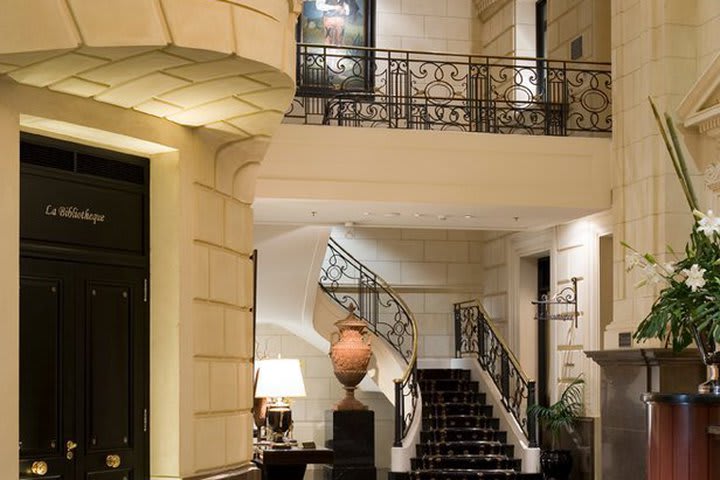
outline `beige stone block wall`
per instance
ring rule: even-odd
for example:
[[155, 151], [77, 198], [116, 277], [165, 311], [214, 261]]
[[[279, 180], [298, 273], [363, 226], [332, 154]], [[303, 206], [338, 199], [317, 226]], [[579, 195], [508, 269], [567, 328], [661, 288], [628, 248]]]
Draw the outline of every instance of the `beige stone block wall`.
[[[331, 235], [344, 248], [362, 263], [385, 279], [402, 298], [417, 319], [419, 336], [418, 353], [419, 358], [446, 358], [454, 356], [454, 334], [453, 303], [477, 298], [480, 293], [482, 278], [482, 257], [476, 254], [483, 234], [479, 231], [375, 228], [351, 228], [338, 227], [333, 229]], [[388, 321], [392, 320], [392, 314], [388, 313]]]
[[[317, 446], [324, 446], [333, 434], [327, 430], [332, 427], [327, 418], [334, 404], [344, 397], [345, 393], [341, 385], [334, 375], [332, 365], [327, 352], [319, 350], [284, 328], [270, 324], [259, 323], [257, 335], [257, 358], [272, 358], [280, 355], [284, 358], [296, 358], [300, 360], [307, 397], [292, 399], [294, 427], [293, 436], [299, 441], [314, 441]], [[358, 390], [355, 396], [375, 412], [375, 464], [378, 469], [386, 470], [390, 468], [390, 454], [394, 436], [394, 408], [381, 392], [370, 392]], [[323, 479], [321, 467], [310, 465], [305, 479]], [[384, 472], [377, 476], [385, 476]]]
[[248, 461], [252, 456], [251, 432], [253, 423], [250, 411], [252, 404], [252, 268], [252, 232], [253, 218], [251, 205], [215, 188], [216, 174], [208, 175], [195, 175], [192, 183], [193, 201], [192, 242], [191, 262], [193, 271], [192, 300], [192, 348], [193, 396], [192, 420], [194, 431], [193, 443], [194, 473], [233, 467]]
[[610, 61], [610, 2], [606, 0], [557, 0], [548, 2], [548, 22], [547, 57], [554, 59], [570, 59], [570, 43], [579, 36], [583, 36], [583, 54], [580, 60], [584, 60], [605, 62]]
[[[674, 172], [654, 122], [647, 100], [649, 94], [655, 98], [661, 111], [673, 112], [709, 61], [720, 49], [712, 29], [720, 14], [717, 3], [700, 0], [686, 3], [653, 1], [612, 2], [612, 53], [614, 73], [613, 106], [614, 133], [613, 138], [613, 204], [616, 238], [628, 242], [639, 250], [654, 253], [663, 261], [666, 257], [666, 244], [678, 251], [683, 250], [692, 221], [684, 198], [680, 194]], [[619, 333], [632, 332], [648, 312], [659, 291], [650, 289], [635, 290], [636, 276], [624, 274], [625, 253], [620, 245], [615, 247], [615, 313], [613, 323], [609, 325], [605, 337], [605, 348], [617, 346]], [[698, 139], [688, 136], [689, 143], [694, 151], [704, 152], [708, 151]], [[696, 181], [699, 197], [704, 198], [701, 181]], [[691, 172], [697, 174], [696, 166], [690, 164]], [[700, 159], [699, 164], [705, 164], [708, 160]]]
[[377, 0], [376, 30], [376, 47], [381, 48], [460, 53], [465, 54], [472, 52], [472, 27], [474, 20], [472, 0]]
[[516, 0], [512, 0], [503, 3], [502, 7], [493, 12], [492, 14], [483, 18], [481, 26], [479, 28], [479, 38], [475, 41], [478, 43], [479, 53], [492, 56], [515, 56], [516, 44]]

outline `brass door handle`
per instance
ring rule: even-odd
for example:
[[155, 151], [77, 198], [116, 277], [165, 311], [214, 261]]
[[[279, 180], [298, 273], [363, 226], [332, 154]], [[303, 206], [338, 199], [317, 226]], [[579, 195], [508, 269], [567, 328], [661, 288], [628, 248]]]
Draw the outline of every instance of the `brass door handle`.
[[73, 451], [79, 446], [74, 441], [70, 440], [69, 439], [66, 443], [66, 457], [68, 460], [72, 460], [74, 456], [74, 452]]
[[115, 469], [119, 467], [121, 464], [121, 457], [118, 455], [111, 454], [106, 457], [106, 463], [107, 467]]
[[36, 461], [32, 463], [31, 468], [31, 472], [36, 475], [38, 476], [42, 476], [46, 475], [48, 470], [48, 466], [46, 462], [42, 461]]

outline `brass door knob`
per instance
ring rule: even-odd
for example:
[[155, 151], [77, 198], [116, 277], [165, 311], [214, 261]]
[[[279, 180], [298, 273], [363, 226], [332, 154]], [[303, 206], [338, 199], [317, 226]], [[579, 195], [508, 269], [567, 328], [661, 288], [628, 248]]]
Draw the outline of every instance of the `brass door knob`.
[[43, 476], [47, 474], [48, 468], [48, 466], [46, 462], [42, 461], [36, 461], [32, 463], [31, 470], [32, 473], [39, 476]]
[[106, 457], [106, 463], [107, 467], [115, 469], [119, 467], [121, 464], [121, 459], [119, 455], [117, 455], [111, 454]]
[[79, 446], [74, 441], [70, 440], [69, 439], [66, 443], [66, 457], [68, 460], [72, 460], [74, 456], [74, 452], [73, 451]]

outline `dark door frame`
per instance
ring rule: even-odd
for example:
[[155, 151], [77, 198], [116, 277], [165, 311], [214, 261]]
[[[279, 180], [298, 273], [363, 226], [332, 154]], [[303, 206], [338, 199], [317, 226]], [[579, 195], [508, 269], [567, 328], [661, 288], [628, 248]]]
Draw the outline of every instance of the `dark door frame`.
[[[133, 192], [141, 198], [142, 229], [135, 250], [87, 246], [66, 241], [58, 242], [50, 238], [24, 238], [21, 228], [20, 249], [20, 259], [32, 261], [56, 261], [76, 264], [81, 269], [99, 272], [121, 267], [125, 272], [136, 272], [144, 281], [137, 285], [131, 295], [140, 300], [140, 320], [132, 331], [132, 347], [139, 356], [140, 365], [135, 366], [135, 372], [139, 377], [132, 387], [137, 389], [130, 418], [135, 425], [135, 433], [143, 436], [139, 451], [135, 451], [138, 469], [133, 475], [134, 480], [149, 479], [150, 457], [149, 411], [150, 403], [150, 320], [149, 278], [150, 270], [149, 257], [150, 231], [149, 208], [149, 163], [147, 159], [35, 135], [21, 134], [21, 175], [32, 175], [48, 179], [72, 182], [78, 185], [119, 192]], [[76, 436], [88, 435], [84, 425], [86, 415], [76, 412]], [[23, 145], [26, 149], [34, 147], [39, 149], [34, 152], [36, 161], [30, 161], [27, 152], [23, 153]], [[78, 330], [76, 342], [85, 342], [84, 333]], [[60, 450], [64, 452], [66, 438], [61, 438]], [[54, 152], [62, 157], [61, 161], [51, 158]], [[74, 476], [82, 475], [81, 468], [77, 468]], [[121, 239], [125, 233], [121, 228], [117, 235]]]
[[[546, 317], [546, 313], [539, 310], [547, 307], [547, 305], [539, 304], [537, 313], [538, 321], [537, 328], [538, 376], [537, 381], [538, 403], [547, 406], [549, 403], [548, 386], [549, 368], [548, 362], [549, 358], [549, 321], [542, 319]], [[543, 295], [549, 295], [551, 290], [550, 259], [549, 255], [537, 259], [537, 298], [542, 299]]]

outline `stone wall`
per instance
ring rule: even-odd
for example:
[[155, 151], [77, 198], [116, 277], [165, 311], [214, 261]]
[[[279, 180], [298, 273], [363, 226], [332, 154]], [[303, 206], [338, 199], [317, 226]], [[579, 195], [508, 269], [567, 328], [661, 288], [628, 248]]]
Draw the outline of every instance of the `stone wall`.
[[345, 228], [334, 228], [331, 235], [344, 248], [362, 263], [385, 279], [405, 301], [417, 319], [419, 332], [419, 358], [441, 357], [445, 358], [454, 356], [454, 333], [452, 309], [453, 303], [479, 297], [482, 271], [481, 232], [475, 231], [368, 228], [354, 228], [350, 231]]
[[471, 0], [377, 0], [376, 39], [376, 47], [382, 48], [461, 53], [470, 53], [472, 49], [471, 35], [474, 12]]
[[[667, 244], [677, 251], [683, 251], [692, 220], [646, 99], [650, 94], [655, 98], [661, 111], [673, 112], [712, 56], [720, 50], [712, 25], [717, 23], [720, 13], [717, 2], [699, 0], [685, 3], [653, 1], [612, 1], [612, 53], [614, 65], [613, 112], [613, 158], [614, 166], [613, 195], [616, 239], [625, 241], [641, 251], [656, 254], [661, 261], [665, 261]], [[615, 314], [613, 323], [608, 327], [605, 338], [606, 349], [617, 345], [619, 333], [632, 332], [648, 312], [658, 292], [651, 289], [634, 289], [637, 277], [625, 275], [624, 253], [618, 245], [615, 257]], [[691, 164], [691, 174], [697, 171]]]

